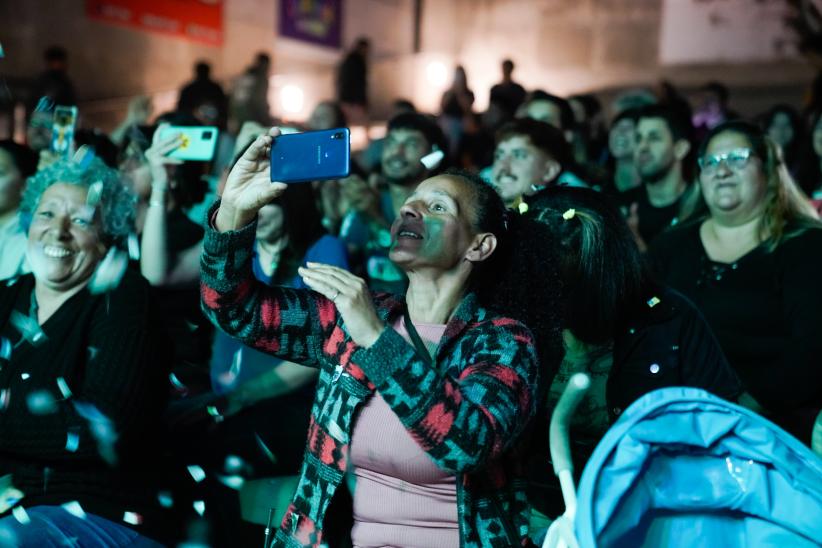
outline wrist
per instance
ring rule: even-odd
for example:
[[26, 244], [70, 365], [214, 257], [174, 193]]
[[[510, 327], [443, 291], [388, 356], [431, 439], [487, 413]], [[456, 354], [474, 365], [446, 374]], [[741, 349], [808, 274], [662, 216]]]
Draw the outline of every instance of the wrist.
[[214, 226], [219, 232], [234, 231], [239, 230], [251, 223], [255, 216], [239, 211], [234, 208], [221, 203], [216, 214]]

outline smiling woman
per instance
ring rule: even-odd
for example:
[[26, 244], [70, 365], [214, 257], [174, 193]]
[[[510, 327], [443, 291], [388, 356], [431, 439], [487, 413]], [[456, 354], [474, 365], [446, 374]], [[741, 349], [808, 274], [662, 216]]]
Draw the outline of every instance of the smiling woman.
[[749, 393], [763, 408], [761, 412], [808, 443], [810, 439], [813, 421], [822, 406], [822, 372], [817, 363], [822, 351], [822, 315], [822, 294], [817, 290], [822, 276], [822, 223], [789, 174], [776, 144], [760, 129], [743, 121], [722, 124], [709, 133], [699, 149], [701, 214], [660, 238], [651, 248], [651, 255], [665, 282], [692, 299], [702, 311], [716, 335], [725, 354]]
[[[5, 396], [0, 421], [0, 474], [6, 480], [0, 488], [0, 537], [14, 545], [57, 545], [72, 541], [97, 546], [160, 546], [148, 538], [158, 532], [160, 510], [151, 487], [153, 443], [166, 393], [166, 360], [158, 353], [160, 339], [149, 303], [147, 282], [129, 269], [107, 293], [92, 293], [87, 286], [111, 247], [123, 244], [134, 223], [134, 199], [116, 173], [97, 159], [86, 157], [82, 162], [58, 161], [29, 179], [20, 209], [28, 234], [27, 254], [33, 272], [0, 286], [0, 336], [5, 350], [0, 357], [0, 385]], [[72, 507], [68, 513], [58, 506]], [[131, 528], [140, 523], [139, 533]]]

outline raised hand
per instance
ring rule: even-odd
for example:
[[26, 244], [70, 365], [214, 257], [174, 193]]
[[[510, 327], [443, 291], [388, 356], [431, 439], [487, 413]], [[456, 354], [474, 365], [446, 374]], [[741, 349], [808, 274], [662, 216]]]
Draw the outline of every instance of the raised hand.
[[386, 325], [376, 314], [371, 295], [364, 280], [343, 269], [327, 265], [308, 262], [306, 267], [299, 268], [298, 272], [307, 286], [333, 301], [340, 313], [345, 323], [346, 329], [354, 342], [358, 345], [366, 348], [371, 346], [379, 337]]
[[279, 129], [271, 128], [266, 135], [262, 135], [256, 139], [237, 162], [228, 175], [215, 222], [217, 230], [222, 231], [237, 230], [245, 226], [253, 220], [261, 208], [279, 196], [287, 188], [284, 183], [271, 183], [270, 178], [270, 150], [273, 139], [279, 136]]
[[159, 125], [154, 133], [151, 147], [145, 151], [145, 155], [150, 167], [152, 178], [152, 187], [157, 190], [164, 191], [168, 189], [168, 175], [165, 166], [181, 164], [182, 160], [169, 157], [168, 155], [180, 147], [183, 142], [181, 133], [174, 133], [165, 137], [161, 137], [162, 132], [170, 125], [165, 123]]

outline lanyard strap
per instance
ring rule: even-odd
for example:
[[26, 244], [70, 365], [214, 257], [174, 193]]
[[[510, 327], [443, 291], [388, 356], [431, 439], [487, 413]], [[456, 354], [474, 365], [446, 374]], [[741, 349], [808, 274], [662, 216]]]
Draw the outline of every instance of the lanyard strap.
[[428, 349], [422, 340], [412, 322], [407, 307], [404, 312], [404, 321], [406, 330], [419, 356], [427, 365], [432, 366], [433, 364], [433, 360]]

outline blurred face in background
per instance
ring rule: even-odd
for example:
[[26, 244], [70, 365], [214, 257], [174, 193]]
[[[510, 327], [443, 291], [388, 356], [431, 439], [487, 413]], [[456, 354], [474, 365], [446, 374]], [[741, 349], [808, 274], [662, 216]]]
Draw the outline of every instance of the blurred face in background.
[[634, 162], [642, 180], [646, 182], [655, 182], [665, 177], [676, 164], [675, 144], [673, 136], [665, 120], [661, 118], [642, 118], [637, 122], [636, 145], [634, 153]]
[[608, 142], [609, 150], [613, 158], [617, 160], [633, 160], [633, 156], [636, 145], [636, 124], [634, 120], [630, 118], [622, 118], [612, 125], [608, 138]]
[[390, 184], [403, 184], [415, 183], [425, 173], [425, 168], [420, 160], [431, 151], [431, 146], [421, 131], [415, 129], [399, 128], [390, 131], [384, 141], [382, 157], [382, 168], [383, 174]]
[[38, 152], [49, 149], [51, 145], [51, 137], [53, 121], [53, 114], [49, 112], [35, 111], [31, 115], [27, 129], [27, 143], [29, 147]]
[[775, 113], [767, 130], [768, 136], [784, 149], [788, 147], [793, 141], [795, 136], [790, 117], [784, 111]]
[[492, 168], [492, 181], [497, 191], [507, 205], [511, 205], [522, 196], [535, 193], [531, 185], [538, 186], [545, 182], [551, 175], [556, 176], [559, 171], [559, 165], [547, 154], [533, 145], [528, 137], [523, 135], [513, 135], [499, 142], [495, 150], [494, 161]]
[[817, 157], [822, 158], [822, 115], [817, 120], [813, 128], [812, 137], [813, 147]]
[[274, 203], [270, 203], [261, 208], [258, 214], [258, 222], [256, 232], [256, 239], [268, 243], [274, 243], [284, 236], [284, 217], [283, 208], [278, 204]]
[[25, 182], [10, 153], [4, 149], [0, 149], [0, 214], [11, 212], [16, 210], [20, 203], [22, 190]]
[[547, 123], [559, 129], [563, 129], [562, 124], [561, 109], [557, 104], [551, 101], [539, 100], [530, 102], [522, 108], [520, 114], [519, 112], [517, 118], [529, 118]]
[[311, 114], [307, 124], [310, 130], [323, 130], [332, 129], [338, 127], [337, 113], [334, 105], [328, 102], [320, 102], [315, 108]]

